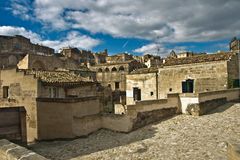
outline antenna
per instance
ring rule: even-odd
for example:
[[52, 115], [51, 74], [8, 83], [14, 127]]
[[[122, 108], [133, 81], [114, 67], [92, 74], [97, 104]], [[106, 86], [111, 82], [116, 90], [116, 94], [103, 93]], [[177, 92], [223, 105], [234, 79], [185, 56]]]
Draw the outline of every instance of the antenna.
[[160, 53], [160, 42], [159, 44], [160, 37], [158, 35], [156, 39], [157, 49], [157, 55], [161, 54]]

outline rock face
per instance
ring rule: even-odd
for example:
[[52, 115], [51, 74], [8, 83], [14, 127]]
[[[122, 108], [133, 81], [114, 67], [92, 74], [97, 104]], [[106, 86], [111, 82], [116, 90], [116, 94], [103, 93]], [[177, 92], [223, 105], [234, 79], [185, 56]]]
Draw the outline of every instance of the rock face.
[[209, 113], [210, 114], [197, 117], [185, 115], [178, 115], [173, 118], [150, 125], [127, 134], [112, 132], [105, 130], [101, 130], [93, 134], [86, 138], [82, 138], [69, 141], [42, 142], [31, 147], [34, 151], [50, 159], [61, 160], [73, 159], [78, 160], [85, 160], [92, 159], [90, 160], [102, 159], [106, 160], [121, 159], [127, 160], [138, 159], [169, 160], [210, 160], [227, 160], [227, 142], [233, 141], [239, 144], [240, 136], [240, 104], [232, 104], [228, 103]]

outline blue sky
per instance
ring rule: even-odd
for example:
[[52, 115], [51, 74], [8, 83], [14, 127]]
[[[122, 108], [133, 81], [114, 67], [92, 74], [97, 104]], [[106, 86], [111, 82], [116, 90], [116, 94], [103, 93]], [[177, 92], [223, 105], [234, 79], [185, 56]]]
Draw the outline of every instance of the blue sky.
[[7, 35], [11, 35], [20, 34], [29, 38], [34, 42], [53, 47], [56, 51], [62, 47], [67, 46], [75, 47], [82, 49], [92, 50], [95, 52], [107, 49], [110, 54], [116, 54], [122, 52], [128, 52], [136, 55], [140, 55], [148, 53], [153, 54], [158, 54], [164, 57], [172, 50], [179, 52], [184, 51], [205, 52], [212, 53], [221, 50], [228, 51], [228, 44], [232, 37], [240, 35], [240, 23], [238, 15], [240, 15], [240, 0], [213, 0], [209, 1], [205, 0], [144, 0], [133, 1], [127, 0], [60, 0], [56, 1], [48, 0], [27, 0], [23, 1], [17, 0], [0, 0], [0, 34]]

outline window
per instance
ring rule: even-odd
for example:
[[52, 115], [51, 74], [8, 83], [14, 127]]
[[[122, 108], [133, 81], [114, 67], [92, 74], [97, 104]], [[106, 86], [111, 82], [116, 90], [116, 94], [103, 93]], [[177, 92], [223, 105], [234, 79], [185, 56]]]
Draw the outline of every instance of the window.
[[112, 69], [112, 72], [117, 72], [117, 70], [114, 66]]
[[140, 89], [136, 87], [134, 87], [133, 90], [133, 95], [134, 101], [140, 101], [141, 99], [141, 89]]
[[172, 92], [172, 88], [169, 88], [169, 92]]
[[49, 87], [49, 97], [52, 98], [58, 98], [59, 96], [59, 89], [55, 87], [51, 87], [50, 89]]
[[119, 83], [120, 84], [119, 82], [115, 82], [115, 89], [119, 89], [119, 85], [120, 87]]
[[189, 79], [187, 80], [182, 82], [182, 93], [193, 93], [194, 81], [194, 80]]
[[152, 92], [150, 92], [150, 95], [153, 96], [155, 94]]
[[3, 86], [3, 98], [8, 98], [9, 94], [9, 86]]
[[119, 71], [124, 71], [124, 67], [122, 66], [120, 66]]

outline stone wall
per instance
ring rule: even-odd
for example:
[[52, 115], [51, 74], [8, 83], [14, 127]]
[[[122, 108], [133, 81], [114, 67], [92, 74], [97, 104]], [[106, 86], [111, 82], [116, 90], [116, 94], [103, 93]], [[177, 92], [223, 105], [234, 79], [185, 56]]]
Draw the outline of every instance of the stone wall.
[[[16, 69], [10, 69], [6, 70], [0, 70], [0, 97], [1, 95], [0, 102], [0, 108], [17, 107], [24, 107], [26, 111], [27, 116], [26, 120], [27, 136], [27, 141], [30, 142], [34, 141], [37, 137], [37, 125], [36, 100], [35, 100], [38, 94], [38, 83], [37, 79], [34, 79], [33, 75], [26, 75], [25, 76], [23, 72], [17, 72]], [[3, 86], [9, 86], [9, 93], [8, 98], [3, 98]]]
[[7, 53], [15, 53], [20, 54], [24, 53], [24, 54], [29, 53], [38, 54], [36, 53], [47, 54], [54, 54], [54, 49], [44, 46], [38, 44], [34, 44], [29, 41], [31, 40], [27, 38], [19, 35], [15, 35], [17, 36], [0, 36], [0, 54]]
[[23, 147], [16, 144], [12, 143], [7, 140], [3, 139], [1, 139], [0, 142], [0, 159], [3, 160], [46, 160], [48, 159], [38, 154]]
[[101, 128], [100, 122], [100, 118], [98, 116], [101, 110], [102, 105], [97, 97], [85, 97], [81, 98], [66, 98], [62, 99], [42, 98], [37, 98], [38, 128], [38, 139], [41, 140], [53, 139], [64, 138], [72, 138], [80, 136], [84, 136]]
[[211, 91], [227, 89], [228, 87], [228, 76], [227, 61], [218, 61], [214, 62], [209, 62], [203, 63], [189, 64], [173, 66], [164, 67], [159, 69], [159, 97], [162, 98], [166, 98], [167, 93], [182, 93], [182, 82], [188, 79], [193, 79], [194, 83], [193, 92], [196, 93], [207, 91]]
[[177, 111], [177, 108], [175, 107], [171, 108], [164, 108], [151, 111], [143, 112], [138, 112], [137, 115], [136, 119], [134, 119], [133, 125], [132, 129], [134, 130], [141, 127], [146, 126], [148, 124], [162, 120], [163, 120], [174, 115], [176, 115]]
[[7, 54], [0, 54], [0, 68], [2, 69], [6, 68], [13, 67], [17, 66], [18, 62], [24, 58], [24, 55], [22, 55], [9, 53]]
[[205, 114], [221, 105], [222, 105], [230, 101], [239, 100], [240, 94], [240, 90], [238, 89], [230, 89], [226, 90], [222, 90], [216, 91], [204, 92], [196, 94], [181, 94], [180, 97], [182, 112], [182, 113], [186, 113], [194, 115], [201, 115]]
[[224, 104], [227, 103], [227, 99], [225, 98], [217, 98], [219, 99], [214, 99], [203, 102], [190, 104], [188, 105], [186, 110], [187, 112], [188, 113], [195, 116], [200, 116], [205, 114], [209, 112], [210, 111], [211, 111]]
[[28, 54], [19, 62], [18, 67], [20, 69], [30, 69], [41, 70], [45, 70], [52, 71], [58, 68], [63, 68], [72, 70], [76, 69], [75, 70], [79, 69], [79, 67], [77, 63], [73, 60], [70, 59], [57, 57], [56, 55], [44, 55]]
[[143, 74], [133, 74], [127, 75], [127, 79], [126, 82], [127, 86], [126, 89], [126, 93], [127, 105], [131, 104], [135, 104], [133, 94], [133, 88], [136, 87], [140, 89], [141, 91], [141, 101], [147, 100], [151, 100], [158, 99], [158, 89], [157, 91], [158, 85], [158, 77], [157, 73], [145, 73]]

